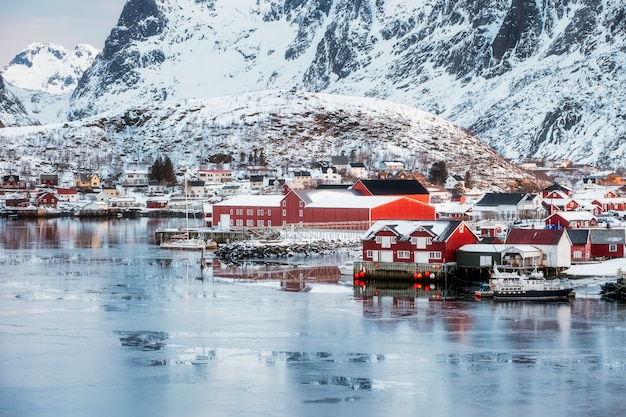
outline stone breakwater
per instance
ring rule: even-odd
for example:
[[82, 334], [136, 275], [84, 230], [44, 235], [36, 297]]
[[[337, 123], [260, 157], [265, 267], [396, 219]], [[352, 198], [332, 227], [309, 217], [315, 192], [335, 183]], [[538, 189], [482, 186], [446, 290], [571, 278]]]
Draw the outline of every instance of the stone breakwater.
[[257, 259], [273, 259], [299, 257], [305, 257], [329, 254], [346, 251], [360, 250], [361, 242], [352, 241], [330, 240], [316, 240], [314, 241], [240, 241], [225, 244], [220, 244], [215, 251], [215, 256], [226, 262], [237, 264], [246, 260]]

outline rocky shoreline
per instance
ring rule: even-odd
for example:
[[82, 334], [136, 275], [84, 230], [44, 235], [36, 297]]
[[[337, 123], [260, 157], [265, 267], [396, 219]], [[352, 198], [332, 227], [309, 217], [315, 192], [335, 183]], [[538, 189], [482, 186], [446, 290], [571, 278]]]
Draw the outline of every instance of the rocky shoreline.
[[240, 264], [247, 260], [277, 259], [282, 258], [305, 257], [333, 254], [340, 252], [347, 252], [361, 249], [361, 241], [325, 240], [289, 241], [271, 241], [247, 240], [245, 241], [238, 241], [226, 244], [220, 244], [215, 251], [215, 256], [228, 263], [235, 264]]

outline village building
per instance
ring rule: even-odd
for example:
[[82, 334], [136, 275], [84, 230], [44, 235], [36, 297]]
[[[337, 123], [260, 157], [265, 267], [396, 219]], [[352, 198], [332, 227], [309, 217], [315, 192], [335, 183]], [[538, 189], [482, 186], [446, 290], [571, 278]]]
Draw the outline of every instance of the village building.
[[348, 169], [349, 164], [349, 160], [348, 156], [344, 155], [334, 155], [336, 156], [331, 156], [331, 166], [336, 168], [338, 173], [346, 173]]
[[2, 188], [9, 189], [25, 189], [27, 188], [27, 184], [23, 181], [21, 181], [19, 175], [4, 175], [2, 179]]
[[455, 191], [459, 189], [464, 189], [465, 187], [465, 181], [463, 177], [459, 175], [449, 175], [446, 179], [443, 185], [444, 189]]
[[561, 270], [571, 266], [571, 250], [572, 244], [565, 229], [532, 229], [514, 228], [509, 231], [504, 243], [508, 245], [530, 245], [535, 247], [543, 252], [543, 258], [539, 266]]
[[36, 203], [37, 208], [38, 207], [49, 208], [56, 208], [58, 203], [58, 198], [54, 193], [50, 192], [44, 192], [37, 196]]
[[228, 169], [199, 169], [197, 175], [199, 180], [203, 181], [208, 184], [209, 183], [230, 183], [233, 179], [232, 174], [232, 170]]
[[546, 227], [558, 229], [561, 228], [583, 228], [596, 227], [598, 224], [598, 220], [591, 213], [584, 211], [567, 211], [565, 212], [556, 212], [545, 219], [545, 223]]
[[366, 229], [376, 220], [387, 218], [412, 219], [423, 219], [434, 220], [436, 215], [434, 206], [402, 196], [364, 196], [353, 190], [341, 189], [314, 189], [310, 190], [291, 190], [285, 195], [280, 194], [260, 195], [244, 195], [222, 201], [213, 205], [213, 218], [223, 228], [234, 226], [245, 227], [277, 227], [291, 225], [319, 224], [324, 222], [327, 226], [336, 228], [347, 227]]
[[607, 197], [603, 198], [600, 198], [592, 200], [592, 204], [596, 205], [599, 208], [600, 212], [605, 213], [611, 211], [626, 211], [626, 198], [616, 197]]
[[61, 202], [76, 203], [79, 199], [78, 193], [77, 189], [73, 188], [69, 189], [63, 188], [58, 188], [57, 191], [58, 201]]
[[58, 175], [54, 174], [41, 174], [40, 177], [40, 185], [44, 187], [49, 187], [53, 188], [58, 186], [59, 184]]
[[369, 172], [366, 166], [361, 162], [350, 162], [347, 169], [347, 175], [353, 178], [358, 179], [367, 179], [369, 176]]
[[591, 242], [590, 238], [591, 234], [589, 229], [566, 229], [572, 243], [571, 254], [571, 259], [572, 263], [589, 263], [592, 259]]
[[591, 254], [594, 259], [608, 259], [624, 257], [625, 251], [624, 247], [626, 243], [626, 229], [620, 229], [595, 228], [597, 229], [590, 229]]
[[555, 183], [550, 186], [545, 188], [541, 191], [541, 195], [543, 199], [566, 199], [571, 198], [573, 193], [571, 189], [565, 187], [558, 183]]
[[414, 180], [395, 180], [368, 179], [364, 180], [359, 180], [351, 187], [362, 195], [375, 196], [402, 196], [416, 200], [427, 204], [431, 203], [429, 191], [418, 181]]
[[544, 217], [545, 211], [542, 207], [542, 201], [537, 194], [519, 193], [487, 193], [474, 205], [472, 216], [476, 219], [487, 219], [513, 221], [520, 219], [531, 219]]
[[148, 187], [150, 180], [150, 174], [148, 169], [129, 169], [125, 171], [123, 183], [125, 187]]
[[455, 261], [457, 249], [466, 244], [474, 244], [478, 242], [478, 238], [463, 221], [447, 221], [443, 220], [425, 221], [397, 220], [380, 220], [373, 224], [364, 235], [363, 240], [362, 256], [364, 261], [380, 262], [419, 263], [425, 264], [430, 263], [446, 263]]
[[457, 267], [461, 268], [482, 269], [492, 269], [494, 265], [499, 265], [514, 269], [526, 270], [532, 268], [536, 268], [540, 267], [543, 256], [541, 250], [531, 245], [521, 245], [493, 244], [480, 243], [476, 244], [467, 244], [460, 247], [457, 251]]
[[96, 173], [91, 174], [85, 173], [80, 173], [75, 177], [74, 184], [76, 188], [85, 189], [97, 189], [101, 188], [101, 181], [100, 176]]

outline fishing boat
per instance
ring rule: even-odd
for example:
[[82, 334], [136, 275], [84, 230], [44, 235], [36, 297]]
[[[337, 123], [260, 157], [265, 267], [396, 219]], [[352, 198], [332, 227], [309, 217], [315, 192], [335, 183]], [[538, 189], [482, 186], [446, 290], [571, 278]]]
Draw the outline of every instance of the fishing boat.
[[536, 270], [530, 273], [521, 273], [501, 271], [494, 265], [494, 273], [490, 281], [491, 286], [493, 290], [493, 299], [496, 301], [550, 301], [567, 300], [572, 292], [574, 288], [558, 279], [547, 280], [541, 272]]

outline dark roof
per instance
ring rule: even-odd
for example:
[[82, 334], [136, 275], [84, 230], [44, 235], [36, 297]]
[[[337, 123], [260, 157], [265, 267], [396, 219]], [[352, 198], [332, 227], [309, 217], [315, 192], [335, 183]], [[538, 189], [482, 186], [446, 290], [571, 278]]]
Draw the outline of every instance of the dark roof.
[[516, 228], [510, 230], [505, 240], [505, 244], [519, 244], [542, 245], [557, 245], [565, 232], [565, 229], [530, 229]]
[[322, 184], [318, 184], [316, 188], [317, 189], [347, 189], [353, 185], [354, 184], [335, 184], [326, 183]]
[[592, 244], [618, 244], [622, 245], [626, 243], [626, 235], [624, 229], [618, 229], [601, 228], [597, 229], [590, 229], [590, 239]]
[[429, 192], [418, 180], [398, 180], [394, 179], [380, 180], [375, 179], [371, 180], [359, 180], [369, 191], [373, 195], [407, 195], [424, 194], [428, 196]]
[[488, 206], [511, 205], [517, 205], [525, 198], [527, 194], [523, 193], [486, 193], [476, 204], [476, 206]]
[[363, 162], [350, 162], [349, 165], [350, 167], [355, 168], [365, 168], [365, 166]]
[[585, 244], [589, 241], [589, 237], [590, 233], [589, 229], [567, 229], [567, 232], [573, 245], [581, 245]]
[[348, 165], [349, 161], [349, 159], [347, 156], [343, 155], [338, 155], [340, 156], [331, 156], [331, 163], [334, 165]]
[[570, 190], [557, 183], [555, 183], [548, 187], [543, 189], [543, 191], [563, 191], [569, 194]]

